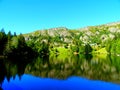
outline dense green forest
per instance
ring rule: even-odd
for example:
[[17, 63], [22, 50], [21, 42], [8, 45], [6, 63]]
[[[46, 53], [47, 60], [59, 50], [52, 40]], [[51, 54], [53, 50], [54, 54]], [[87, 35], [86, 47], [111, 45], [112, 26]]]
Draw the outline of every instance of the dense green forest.
[[23, 35], [22, 34], [18, 35], [14, 34], [13, 36], [10, 31], [9, 33], [8, 31], [8, 34], [5, 34], [4, 30], [2, 29], [0, 33], [0, 35], [1, 49], [0, 54], [5, 56], [9, 58], [10, 57], [21, 57], [23, 56], [28, 57], [32, 56], [32, 57], [36, 56], [40, 56], [42, 57], [50, 54], [50, 52], [56, 53], [60, 53], [59, 52], [57, 49], [57, 47], [62, 47], [68, 49], [68, 47], [71, 52], [75, 52], [80, 53], [78, 52], [89, 54], [92, 50], [91, 46], [88, 43], [84, 45], [82, 45], [82, 43], [79, 39], [75, 38], [74, 37], [74, 41], [73, 43], [75, 44], [71, 44], [69, 48], [69, 43], [67, 43], [61, 40], [61, 37], [57, 35], [54, 37], [53, 37], [46, 33], [46, 35], [33, 36], [29, 36], [29, 38], [27, 38]]
[[22, 34], [18, 35], [15, 34], [15, 32], [13, 36], [9, 30], [8, 34], [5, 33], [4, 29], [2, 29], [0, 33], [0, 55], [4, 55], [4, 56], [9, 58], [10, 57], [15, 57], [13, 58], [20, 56], [18, 57], [25, 56], [29, 57], [31, 54], [34, 55], [33, 52], [33, 50], [29, 47], [27, 46], [24, 36]]
[[[120, 53], [120, 23], [118, 22], [116, 23], [112, 23], [103, 25], [95, 26], [91, 26], [79, 29], [74, 30], [68, 29], [64, 27], [48, 29], [46, 30], [39, 30], [31, 33], [25, 34], [16, 35], [16, 33], [13, 34], [12, 35], [10, 31], [6, 34], [4, 30], [5, 29], [1, 29], [0, 34], [0, 54], [1, 56], [10, 57], [23, 57], [21, 56], [30, 57], [39, 56], [41, 57], [52, 54], [59, 54], [64, 51], [67, 50], [67, 53], [80, 54], [85, 54], [98, 53], [97, 51], [101, 50], [99, 53], [104, 53], [105, 51], [109, 54], [114, 54], [119, 55]], [[60, 48], [64, 50], [62, 50], [58, 49]], [[100, 49], [103, 49], [104, 48], [103, 52], [102, 50]]]

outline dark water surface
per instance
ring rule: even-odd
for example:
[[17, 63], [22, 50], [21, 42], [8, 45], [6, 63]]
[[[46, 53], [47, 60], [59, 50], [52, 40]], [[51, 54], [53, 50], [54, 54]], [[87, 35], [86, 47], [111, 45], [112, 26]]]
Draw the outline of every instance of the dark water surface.
[[53, 56], [55, 55], [47, 57], [41, 58], [39, 57], [33, 60], [20, 59], [16, 59], [8, 60], [0, 59], [0, 90], [120, 90], [120, 58], [119, 56], [115, 56], [95, 55], [79, 55], [73, 56], [75, 55], [65, 56]]

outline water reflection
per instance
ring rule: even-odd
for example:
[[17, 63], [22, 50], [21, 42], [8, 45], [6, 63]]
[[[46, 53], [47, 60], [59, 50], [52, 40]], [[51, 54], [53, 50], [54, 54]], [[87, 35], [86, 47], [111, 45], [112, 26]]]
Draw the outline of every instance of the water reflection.
[[30, 63], [29, 59], [27, 62], [25, 59], [21, 60], [23, 59], [18, 60], [20, 59], [14, 60], [15, 59], [9, 60], [5, 60], [7, 59], [0, 58], [0, 73], [1, 71], [0, 76], [0, 90], [2, 90], [2, 86], [3, 82], [5, 79], [9, 82], [12, 77], [14, 80], [17, 74], [21, 80], [21, 77], [24, 73], [26, 66], [26, 64], [27, 66], [29, 62]]
[[[70, 77], [74, 76], [78, 76], [83, 77], [94, 80], [100, 80], [109, 82], [120, 83], [120, 58], [119, 56], [115, 56], [95, 55], [71, 55], [63, 57], [59, 56], [60, 55], [56, 56], [52, 55], [54, 56], [44, 57], [42, 58], [38, 57], [38, 58], [31, 61], [32, 60], [4, 60], [0, 59], [0, 72], [2, 72], [0, 75], [0, 90], [2, 90], [3, 86], [5, 85], [5, 82], [11, 83], [11, 80], [16, 82], [16, 81], [16, 77], [18, 81], [17, 81], [19, 84], [21, 80], [27, 81], [30, 80], [36, 77], [32, 77], [35, 76], [45, 78], [51, 78], [51, 80], [54, 79], [65, 81], [69, 79]], [[27, 80], [26, 74], [33, 75]], [[76, 80], [80, 80], [82, 79], [76, 78]], [[55, 89], [53, 88], [53, 90], [57, 90]], [[71, 90], [73, 89], [69, 89], [67, 90]], [[88, 82], [91, 83], [91, 82], [92, 81]], [[19, 81], [18, 79], [19, 77]], [[4, 85], [3, 84], [4, 81]], [[102, 81], [101, 83], [103, 83]], [[60, 82], [59, 84], [61, 84]], [[6, 90], [5, 88], [4, 90]], [[47, 90], [46, 88], [45, 90]], [[71, 82], [72, 84], [72, 81]]]
[[100, 57], [96, 56], [95, 55], [92, 59], [91, 56], [89, 56], [87, 58], [83, 58], [86, 56], [82, 55], [78, 55], [80, 56], [69, 56], [69, 58], [64, 58], [66, 59], [55, 57], [49, 57], [49, 58], [45, 60], [41, 58], [39, 58], [35, 61], [27, 66], [25, 70], [25, 73], [29, 74], [33, 73], [32, 74], [36, 76], [47, 77], [61, 79], [65, 79], [70, 76], [81, 76], [86, 77], [90, 79], [100, 80], [109, 81], [117, 83], [119, 83], [120, 79], [120, 57], [115, 56], [114, 60], [113, 57], [113, 56], [108, 57], [110, 56], [105, 57], [101, 56]]

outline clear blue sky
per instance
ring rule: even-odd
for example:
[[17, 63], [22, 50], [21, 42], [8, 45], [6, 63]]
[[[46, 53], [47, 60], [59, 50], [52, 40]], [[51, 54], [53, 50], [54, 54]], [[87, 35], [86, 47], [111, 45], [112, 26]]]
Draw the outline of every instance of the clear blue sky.
[[73, 29], [87, 26], [94, 25], [104, 24], [109, 22], [120, 21], [120, 0], [0, 0], [0, 29], [3, 28], [4, 28], [7, 33], [10, 29], [12, 31], [10, 32], [24, 33], [31, 32], [36, 30], [52, 28], [57, 27], [65, 27]]

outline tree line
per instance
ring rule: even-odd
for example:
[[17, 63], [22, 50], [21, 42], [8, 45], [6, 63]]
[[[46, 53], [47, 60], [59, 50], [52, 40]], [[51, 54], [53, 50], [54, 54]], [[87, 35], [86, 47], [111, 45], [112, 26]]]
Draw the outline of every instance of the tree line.
[[46, 30], [46, 35], [42, 35], [40, 34], [37, 36], [32, 36], [32, 35], [28, 37], [28, 39], [26, 39], [26, 37], [24, 35], [20, 34], [21, 35], [16, 35], [16, 33], [12, 34], [11, 33], [10, 31], [6, 34], [3, 28], [0, 32], [0, 55], [4, 55], [6, 57], [29, 57], [40, 56], [44, 56], [49, 55], [49, 52], [56, 46], [55, 44], [57, 43], [57, 46], [64, 45], [65, 49], [66, 48], [70, 47], [71, 52], [75, 52], [80, 53], [88, 54], [92, 52], [92, 48], [89, 44], [89, 43], [83, 45], [83, 42], [80, 40], [79, 40], [78, 36], [73, 35], [73, 37], [68, 37], [72, 39], [72, 43], [70, 46], [69, 43], [64, 42], [64, 38], [59, 35], [57, 35], [53, 37], [48, 34]]
[[9, 58], [10, 57], [15, 57], [13, 58], [18, 57], [25, 57], [23, 56], [31, 57], [31, 55], [34, 55], [33, 50], [26, 44], [24, 36], [22, 34], [18, 35], [17, 36], [15, 32], [13, 36], [10, 31], [6, 34], [3, 28], [0, 32], [0, 55], [4, 55], [4, 56]]

